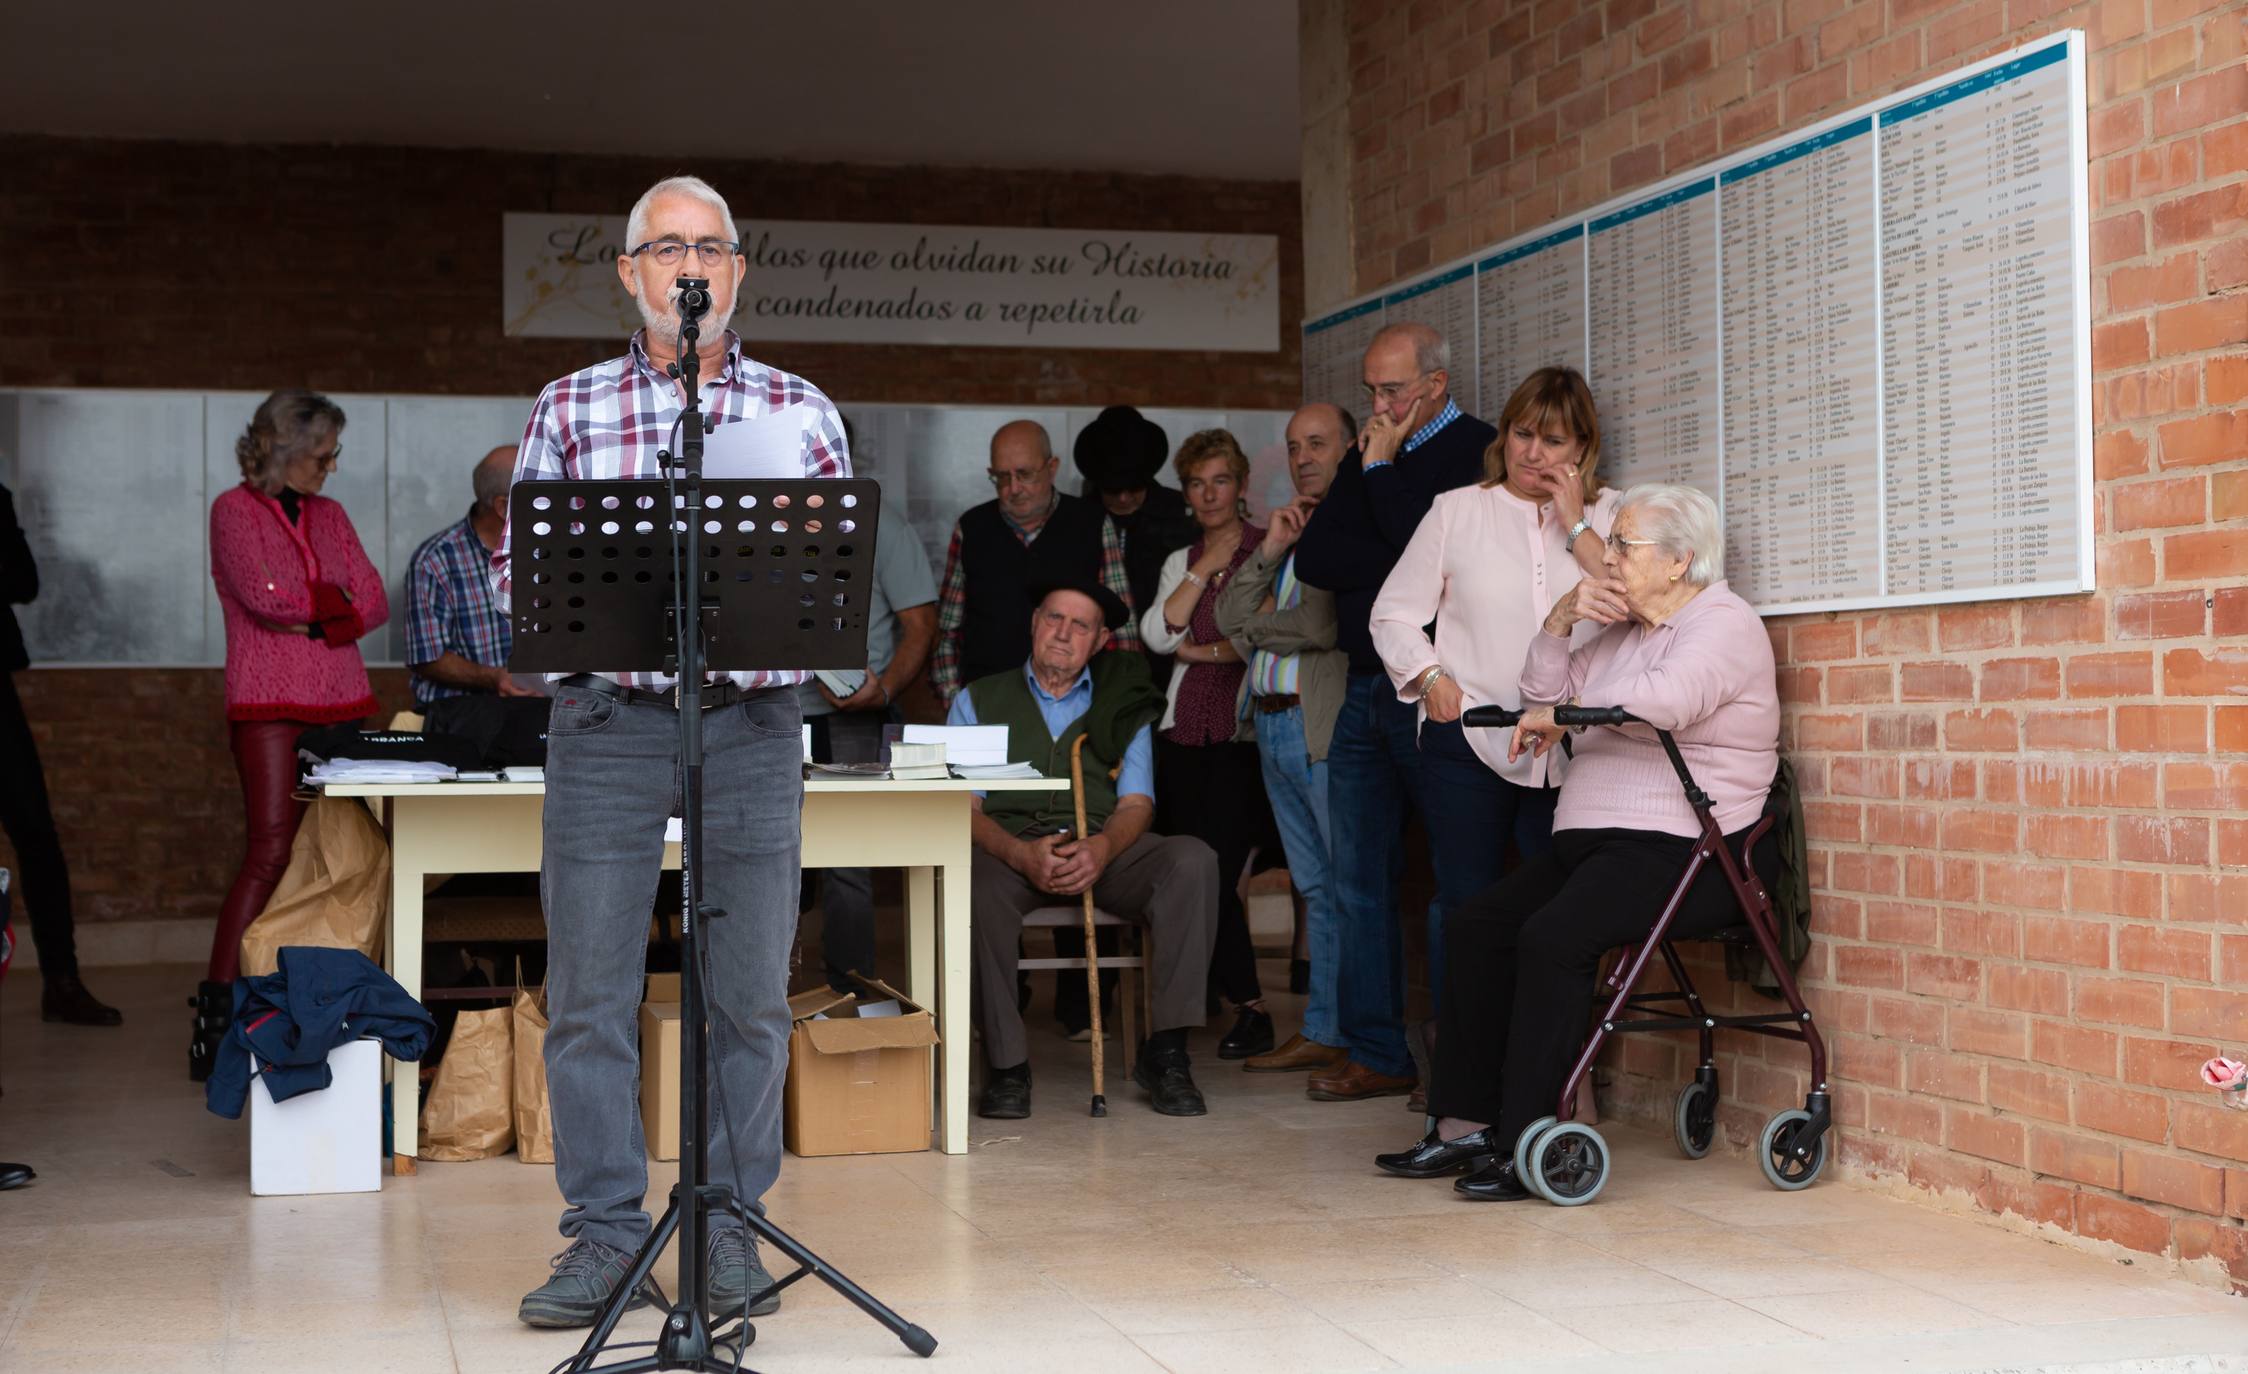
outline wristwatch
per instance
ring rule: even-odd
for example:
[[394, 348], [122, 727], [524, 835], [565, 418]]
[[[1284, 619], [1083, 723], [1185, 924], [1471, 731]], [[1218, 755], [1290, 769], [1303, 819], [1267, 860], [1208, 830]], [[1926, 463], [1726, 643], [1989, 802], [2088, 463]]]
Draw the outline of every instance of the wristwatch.
[[1567, 543], [1572, 546], [1577, 539], [1591, 528], [1589, 518], [1581, 516], [1569, 530]]

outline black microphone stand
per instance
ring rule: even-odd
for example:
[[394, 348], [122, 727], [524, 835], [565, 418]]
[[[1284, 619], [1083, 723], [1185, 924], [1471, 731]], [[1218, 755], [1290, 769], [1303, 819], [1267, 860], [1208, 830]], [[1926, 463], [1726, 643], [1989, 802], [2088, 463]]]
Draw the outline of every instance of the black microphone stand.
[[[681, 783], [681, 1016], [680, 1168], [669, 1203], [578, 1353], [557, 1368], [570, 1374], [637, 1374], [641, 1371], [684, 1370], [737, 1374], [756, 1332], [746, 1313], [766, 1295], [814, 1274], [896, 1334], [918, 1356], [932, 1355], [938, 1342], [926, 1330], [902, 1318], [735, 1197], [731, 1185], [707, 1183], [707, 1010], [699, 953], [699, 926], [727, 913], [701, 901], [703, 727], [700, 704], [706, 651], [701, 563], [702, 459], [707, 428], [699, 401], [699, 322], [711, 306], [707, 279], [682, 276], [674, 283], [680, 322], [679, 358], [666, 371], [680, 381], [683, 397], [677, 456], [658, 455], [683, 484], [670, 518], [674, 569], [679, 569], [671, 609]], [[708, 1224], [713, 1213], [731, 1216], [794, 1260], [800, 1268], [766, 1288], [746, 1293], [742, 1320], [714, 1335], [705, 1314]], [[652, 1354], [608, 1365], [594, 1364], [673, 1235], [679, 1238], [678, 1287]]]

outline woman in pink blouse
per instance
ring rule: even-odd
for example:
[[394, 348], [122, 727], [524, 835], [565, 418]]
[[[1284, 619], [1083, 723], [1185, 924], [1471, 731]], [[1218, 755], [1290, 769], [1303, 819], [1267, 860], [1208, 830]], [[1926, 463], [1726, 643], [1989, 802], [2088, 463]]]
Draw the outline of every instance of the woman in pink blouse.
[[[1499, 437], [1485, 454], [1486, 481], [1439, 495], [1385, 582], [1373, 608], [1370, 633], [1401, 699], [1421, 705], [1419, 782], [1440, 903], [1430, 912], [1429, 979], [1441, 1007], [1444, 961], [1441, 912], [1467, 901], [1499, 878], [1508, 839], [1522, 858], [1548, 852], [1561, 760], [1556, 758], [1506, 759], [1505, 738], [1461, 729], [1462, 710], [1478, 705], [1520, 706], [1517, 683], [1525, 653], [1549, 607], [1587, 575], [1599, 574], [1616, 496], [1599, 478], [1600, 440], [1597, 411], [1584, 377], [1569, 368], [1549, 367], [1533, 373], [1518, 386], [1499, 417]], [[1621, 606], [1595, 598], [1605, 614], [1621, 615]]]
[[360, 720], [377, 709], [357, 641], [388, 618], [387, 595], [341, 504], [318, 494], [339, 460], [344, 413], [324, 395], [289, 389], [268, 396], [235, 446], [243, 481], [216, 498], [210, 510], [210, 561], [227, 632], [226, 696], [230, 743], [243, 788], [247, 826], [246, 852], [219, 916], [190, 1044], [190, 1076], [201, 1082], [229, 1021], [242, 932], [263, 910], [285, 869], [305, 804], [295, 800], [297, 736], [314, 725]]
[[[1555, 820], [1553, 849], [1445, 916], [1451, 955], [1429, 1109], [1438, 1122], [1415, 1147], [1376, 1159], [1385, 1171], [1429, 1178], [1481, 1165], [1454, 1186], [1472, 1199], [1506, 1201], [1531, 1195], [1514, 1176], [1512, 1149], [1525, 1126], [1552, 1111], [1584, 1038], [1599, 960], [1609, 949], [1644, 938], [1683, 869], [1700, 827], [1650, 725], [1670, 731], [1722, 829], [1736, 842], [1760, 817], [1776, 767], [1780, 714], [1771, 644], [1757, 613], [1722, 581], [1723, 537], [1715, 502], [1693, 488], [1648, 484], [1629, 489], [1618, 504], [1601, 577], [1580, 583], [1555, 603], [1528, 648], [1519, 680], [1523, 700], [1534, 705], [1508, 741], [1507, 758], [1549, 758], [1564, 732], [1553, 723], [1553, 705], [1619, 706], [1650, 723], [1578, 732]], [[1673, 939], [1710, 934], [1742, 919], [1723, 875], [1706, 868], [1674, 918]], [[1629, 614], [1572, 649], [1572, 633], [1618, 599]], [[1749, 860], [1767, 886], [1776, 880], [1777, 847], [1767, 833]]]
[[1220, 1059], [1242, 1059], [1272, 1051], [1273, 1021], [1266, 1010], [1238, 884], [1251, 850], [1271, 823], [1250, 717], [1247, 666], [1250, 646], [1227, 639], [1217, 628], [1215, 608], [1220, 591], [1263, 542], [1265, 531], [1245, 520], [1242, 494], [1250, 462], [1231, 432], [1216, 428], [1188, 436], [1173, 463], [1200, 534], [1192, 544], [1169, 555], [1160, 572], [1154, 601], [1142, 617], [1142, 637], [1150, 653], [1175, 655], [1166, 710], [1154, 741], [1159, 832], [1199, 836], [1216, 852], [1220, 875], [1216, 940], [1211, 960], [1211, 982], [1236, 1010], [1236, 1021], [1218, 1044]]

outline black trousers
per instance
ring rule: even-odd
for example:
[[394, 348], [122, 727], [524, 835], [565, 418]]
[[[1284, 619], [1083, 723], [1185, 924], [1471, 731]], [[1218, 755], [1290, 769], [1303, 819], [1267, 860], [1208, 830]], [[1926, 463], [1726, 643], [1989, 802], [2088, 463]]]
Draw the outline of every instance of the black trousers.
[[[1531, 1121], [1555, 1112], [1561, 1088], [1586, 1040], [1599, 963], [1608, 950], [1645, 939], [1682, 873], [1694, 843], [1688, 839], [1648, 830], [1576, 830], [1556, 831], [1552, 853], [1529, 860], [1465, 904], [1445, 912], [1447, 970], [1429, 1109], [1432, 1115], [1493, 1123], [1498, 1140], [1511, 1144]], [[1672, 939], [1707, 935], [1745, 920], [1720, 867], [1706, 864], [1669, 929]], [[1768, 890], [1777, 871], [1777, 847], [1768, 833], [1752, 858]], [[1736, 853], [1744, 831], [1728, 837]]]
[[16, 855], [18, 883], [43, 977], [76, 977], [78, 970], [68, 870], [50, 809], [43, 768], [11, 673], [0, 672], [0, 825]]
[[1254, 742], [1231, 742], [1198, 746], [1180, 745], [1158, 735], [1155, 739], [1158, 832], [1201, 838], [1218, 857], [1217, 931], [1211, 964], [1211, 982], [1219, 994], [1237, 1005], [1262, 997], [1254, 950], [1238, 890], [1239, 879], [1250, 852], [1271, 825], [1260, 760]]

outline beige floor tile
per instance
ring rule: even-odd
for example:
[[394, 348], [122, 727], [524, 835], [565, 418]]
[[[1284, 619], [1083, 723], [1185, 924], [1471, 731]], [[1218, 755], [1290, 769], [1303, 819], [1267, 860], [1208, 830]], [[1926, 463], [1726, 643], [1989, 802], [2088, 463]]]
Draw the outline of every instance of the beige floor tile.
[[1243, 1331], [1186, 1333], [1135, 1338], [1137, 1344], [1173, 1374], [1240, 1374], [1244, 1371], [1287, 1371], [1291, 1374], [1348, 1374], [1399, 1367], [1397, 1361], [1337, 1327], [1319, 1320], [1288, 1327]]
[[[1904, 1351], [1915, 1368], [1988, 1368], [2031, 1350], [2041, 1362], [2236, 1353], [2248, 1347], [2248, 1305], [2156, 1274], [1831, 1181], [1799, 1195], [1777, 1195], [1739, 1158], [1679, 1161], [1662, 1135], [1605, 1126], [1616, 1170], [1599, 1203], [1583, 1209], [1465, 1204], [1442, 1182], [1382, 1177], [1369, 1161], [1418, 1133], [1400, 1103], [1309, 1104], [1300, 1084], [1204, 1065], [1213, 1116], [1187, 1124], [1155, 1117], [1122, 1090], [1107, 1120], [1083, 1117], [1084, 1056], [1041, 1028], [1033, 1038], [1045, 1111], [975, 1153], [787, 1161], [768, 1201], [773, 1219], [939, 1339], [942, 1368], [1073, 1373], [1443, 1368], [1621, 1373], [1660, 1365], [1667, 1374], [1778, 1374], [1798, 1368], [1812, 1343], [1829, 1374], [1886, 1373]], [[174, 1070], [172, 1003], [193, 974], [118, 970], [101, 985], [127, 1007], [127, 1028], [111, 1038], [53, 1035], [17, 997], [0, 1004], [0, 1032], [10, 1044], [9, 1146], [41, 1166], [41, 1181], [0, 1200], [0, 1369], [504, 1371], [537, 1374], [578, 1347], [583, 1333], [529, 1331], [514, 1314], [561, 1244], [553, 1171], [512, 1159], [431, 1165], [368, 1196], [249, 1198], [242, 1124], [214, 1119]], [[895, 1338], [815, 1280], [804, 1279], [760, 1330], [751, 1365], [770, 1374], [915, 1368]], [[123, 1295], [177, 1347], [78, 1350]], [[659, 1210], [677, 1169], [651, 1165], [647, 1198]], [[628, 1317], [625, 1338], [653, 1336], [658, 1315]]]
[[1774, 1319], [1723, 1299], [1706, 1298], [1695, 1301], [1606, 1307], [1545, 1314], [1553, 1320], [1615, 1352], [1632, 1355], [1656, 1354], [1668, 1351], [1810, 1342], [1818, 1339]]
[[1734, 1296], [1742, 1306], [1827, 1340], [1898, 1336], [2014, 1327], [2012, 1322], [1937, 1295], [1893, 1284], [1882, 1289], [1810, 1294], [1783, 1293], [1777, 1296]]
[[1389, 1319], [1343, 1322], [1345, 1331], [1408, 1369], [1445, 1368], [1463, 1364], [1493, 1362], [1503, 1365], [1543, 1364], [1563, 1358], [1601, 1355], [1605, 1349], [1596, 1342], [1533, 1313], [1510, 1306], [1502, 1312], [1487, 1308], [1474, 1314], [1406, 1320]]

